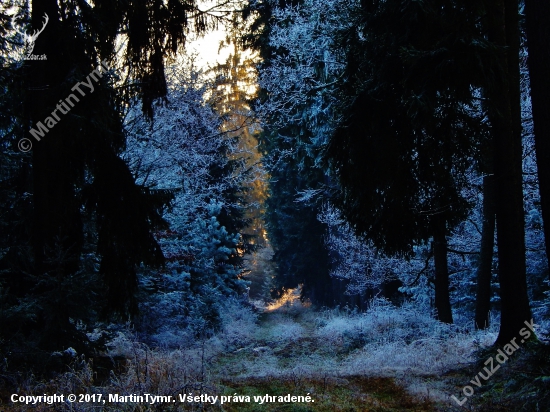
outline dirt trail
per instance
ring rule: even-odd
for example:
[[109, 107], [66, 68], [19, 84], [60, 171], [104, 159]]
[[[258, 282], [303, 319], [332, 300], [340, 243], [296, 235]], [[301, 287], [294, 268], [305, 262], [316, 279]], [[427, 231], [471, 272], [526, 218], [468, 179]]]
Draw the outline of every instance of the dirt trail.
[[388, 371], [380, 375], [355, 373], [346, 366], [360, 356], [362, 347], [345, 336], [328, 339], [317, 333], [323, 322], [319, 314], [298, 300], [299, 291], [293, 291], [281, 301], [263, 309], [258, 327], [252, 340], [245, 346], [240, 347], [220, 359], [218, 373], [223, 372], [233, 377], [223, 382], [229, 392], [281, 395], [301, 395], [310, 394], [317, 402], [306, 407], [294, 405], [291, 409], [273, 405], [271, 409], [258, 409], [258, 405], [249, 410], [336, 411], [430, 411], [455, 410], [450, 402], [449, 392], [457, 390], [448, 381], [436, 376], [417, 375], [407, 370]]

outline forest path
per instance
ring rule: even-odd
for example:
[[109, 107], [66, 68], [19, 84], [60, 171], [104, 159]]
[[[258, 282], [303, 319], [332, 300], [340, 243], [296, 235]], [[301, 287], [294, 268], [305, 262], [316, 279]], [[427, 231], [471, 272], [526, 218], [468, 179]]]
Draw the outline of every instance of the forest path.
[[260, 396], [271, 395], [284, 396], [288, 394], [299, 396], [311, 396], [315, 402], [307, 403], [281, 404], [277, 403], [260, 405], [252, 403], [248, 409], [246, 405], [232, 410], [230, 405], [226, 410], [253, 411], [438, 411], [456, 410], [451, 406], [448, 392], [457, 390], [439, 377], [413, 373], [409, 370], [395, 370], [368, 374], [354, 373], [352, 364], [362, 355], [360, 344], [345, 336], [328, 337], [319, 334], [319, 328], [324, 322], [322, 314], [300, 303], [295, 291], [281, 302], [266, 307], [259, 317], [259, 324], [248, 344], [225, 355], [217, 362], [216, 376], [232, 376], [221, 381], [225, 392]]

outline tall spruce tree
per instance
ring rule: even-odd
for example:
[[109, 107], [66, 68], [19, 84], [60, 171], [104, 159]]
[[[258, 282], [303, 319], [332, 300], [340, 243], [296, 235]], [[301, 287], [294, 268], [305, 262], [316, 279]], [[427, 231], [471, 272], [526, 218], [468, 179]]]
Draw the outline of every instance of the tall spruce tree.
[[484, 2], [487, 33], [488, 38], [498, 49], [496, 64], [492, 66], [497, 74], [491, 81], [487, 81], [484, 88], [489, 102], [488, 107], [490, 115], [494, 144], [495, 191], [500, 292], [501, 296], [501, 324], [497, 344], [504, 344], [510, 341], [524, 325], [525, 321], [531, 321], [531, 314], [527, 292], [525, 250], [525, 231], [522, 177], [522, 149], [519, 50], [520, 43], [519, 20], [519, 5], [517, 0], [488, 0]]
[[[411, 255], [413, 246], [432, 240], [435, 268], [435, 304], [439, 320], [452, 322], [448, 288], [447, 247], [446, 239], [450, 229], [467, 215], [468, 205], [460, 193], [466, 183], [465, 175], [477, 144], [487, 138], [487, 131], [482, 119], [484, 114], [473, 102], [472, 87], [480, 82], [475, 72], [483, 73], [481, 53], [486, 44], [475, 31], [476, 13], [456, 9], [454, 2], [363, 2], [359, 28], [342, 34], [343, 46], [347, 52], [346, 80], [341, 92], [353, 102], [343, 109], [344, 122], [331, 139], [326, 158], [338, 177], [342, 190], [338, 204], [358, 231], [374, 241], [375, 245], [389, 254]], [[467, 44], [477, 44], [469, 55], [465, 52]]]
[[298, 192], [309, 188], [323, 178], [323, 172], [310, 166], [300, 166], [301, 161], [309, 159], [304, 153], [286, 157], [280, 155], [292, 151], [292, 139], [284, 139], [278, 134], [284, 131], [278, 130], [269, 134], [265, 130], [261, 137], [261, 144], [267, 161], [269, 174], [269, 197], [266, 202], [267, 206], [266, 217], [268, 237], [275, 251], [274, 260], [277, 266], [275, 284], [274, 297], [279, 297], [285, 289], [302, 286], [302, 298], [309, 298], [314, 304], [332, 306], [337, 302], [329, 273], [329, 263], [328, 252], [322, 240], [327, 227], [317, 220], [320, 205], [297, 203]]
[[[163, 264], [163, 255], [151, 232], [156, 227], [164, 225], [159, 213], [168, 198], [155, 196], [147, 188], [138, 186], [128, 168], [119, 156], [125, 145], [122, 118], [128, 100], [138, 94], [147, 114], [152, 115], [152, 101], [165, 95], [164, 61], [183, 47], [189, 30], [204, 31], [214, 22], [208, 15], [199, 11], [195, 1], [145, 1], [123, 3], [99, 0], [92, 3], [49, 0], [32, 1], [30, 30], [42, 29], [46, 17], [49, 22], [36, 40], [33, 55], [45, 55], [48, 59], [27, 61], [19, 67], [25, 90], [22, 127], [33, 146], [32, 157], [28, 158], [28, 174], [18, 191], [32, 194], [32, 211], [27, 218], [32, 249], [31, 270], [25, 271], [15, 263], [22, 259], [3, 260], [11, 293], [22, 297], [43, 296], [44, 300], [35, 305], [31, 325], [24, 333], [38, 336], [36, 346], [49, 350], [72, 346], [81, 348], [84, 337], [74, 326], [84, 318], [81, 312], [101, 305], [104, 317], [115, 314], [125, 317], [136, 311], [136, 266]], [[100, 293], [95, 294], [95, 304], [82, 302], [78, 311], [71, 305], [78, 300], [66, 297], [66, 290], [78, 287], [79, 279], [95, 269], [82, 266], [86, 243], [91, 238], [99, 259]], [[60, 118], [59, 104], [72, 94], [77, 97], [75, 105]], [[39, 141], [30, 130], [51, 117]], [[120, 34], [126, 38], [124, 55], [116, 52]], [[132, 82], [116, 89], [114, 83], [122, 78], [127, 73]], [[102, 61], [113, 68], [108, 75], [99, 65]], [[91, 82], [89, 90], [81, 82]], [[17, 24], [24, 25], [24, 19], [18, 18]], [[74, 85], [79, 85], [83, 93], [77, 92]]]
[[531, 99], [534, 127], [538, 175], [542, 214], [545, 236], [545, 241], [547, 256], [550, 260], [550, 115], [550, 101], [548, 97], [550, 93], [550, 52], [549, 48], [550, 40], [550, 6], [548, 2], [533, 0], [525, 0], [525, 14], [528, 51], [528, 62], [531, 92]]
[[[518, 3], [513, 1], [460, 2], [435, 0], [427, 2], [362, 2], [360, 29], [343, 33], [343, 43], [347, 50], [347, 81], [343, 90], [353, 103], [343, 109], [345, 120], [331, 141], [327, 157], [342, 184], [341, 207], [358, 231], [373, 239], [376, 245], [391, 253], [408, 253], [413, 245], [433, 238], [434, 254], [438, 246], [444, 252], [445, 230], [464, 216], [465, 204], [461, 196], [462, 176], [475, 157], [482, 162], [487, 133], [484, 113], [476, 103], [475, 89], [487, 96], [484, 107], [489, 118], [494, 160], [497, 235], [502, 306], [501, 328], [497, 343], [509, 341], [530, 315], [525, 274], [525, 254], [521, 174], [521, 117], [519, 101], [519, 50]], [[436, 256], [436, 294], [442, 294], [437, 308], [448, 318], [445, 258]]]
[[[309, 204], [297, 202], [300, 191], [316, 187], [324, 183], [326, 179], [324, 172], [316, 165], [309, 146], [310, 131], [293, 121], [276, 128], [270, 125], [278, 122], [273, 118], [276, 114], [268, 113], [269, 119], [263, 119], [265, 123], [263, 132], [260, 136], [260, 142], [269, 176], [269, 197], [266, 202], [266, 219], [268, 236], [275, 253], [273, 258], [277, 266], [277, 275], [275, 281], [274, 297], [278, 296], [286, 289], [302, 285], [302, 298], [309, 298], [314, 304], [330, 306], [341, 303], [342, 299], [338, 292], [343, 292], [344, 288], [338, 281], [330, 277], [328, 252], [322, 240], [327, 228], [316, 219], [320, 209], [320, 204]], [[299, 4], [301, 1], [280, 1], [276, 2], [257, 2], [251, 8], [254, 20], [244, 39], [247, 44], [259, 51], [262, 61], [260, 70], [268, 69], [273, 59], [278, 55], [287, 53], [287, 50], [279, 50], [269, 42], [272, 28], [269, 23], [275, 8]], [[266, 90], [260, 90], [260, 100], [266, 99]], [[297, 119], [302, 113], [293, 112]], [[335, 287], [335, 283], [342, 287]]]

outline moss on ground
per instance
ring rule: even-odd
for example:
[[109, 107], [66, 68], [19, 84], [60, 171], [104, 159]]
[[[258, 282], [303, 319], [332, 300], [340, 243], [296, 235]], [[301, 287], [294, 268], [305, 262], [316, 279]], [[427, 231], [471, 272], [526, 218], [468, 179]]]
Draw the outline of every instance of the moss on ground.
[[361, 411], [435, 411], [433, 404], [429, 402], [413, 398], [405, 390], [394, 383], [393, 379], [387, 378], [369, 378], [356, 376], [343, 379], [330, 378], [323, 380], [302, 379], [298, 381], [290, 379], [248, 379], [235, 382], [233, 381], [224, 382], [223, 394], [228, 395], [238, 394], [250, 396], [253, 401], [253, 396], [275, 395], [284, 396], [288, 394], [305, 396], [309, 394], [315, 402], [309, 403], [269, 403], [259, 404], [254, 402], [248, 403], [227, 403], [223, 405], [223, 410], [228, 412], [233, 411], [255, 412], [268, 411], [317, 412], [340, 411], [344, 412]]

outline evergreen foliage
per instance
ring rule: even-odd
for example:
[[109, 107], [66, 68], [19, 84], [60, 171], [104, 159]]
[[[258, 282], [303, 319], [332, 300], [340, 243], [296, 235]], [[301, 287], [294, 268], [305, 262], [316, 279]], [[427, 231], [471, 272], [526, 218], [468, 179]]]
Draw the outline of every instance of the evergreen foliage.
[[243, 240], [239, 232], [245, 225], [242, 215], [243, 208], [239, 193], [245, 176], [235, 177], [236, 162], [230, 159], [236, 148], [233, 141], [220, 131], [222, 119], [204, 100], [208, 82], [195, 67], [192, 60], [170, 69], [168, 101], [155, 107], [155, 119], [151, 122], [134, 106], [127, 118], [126, 126], [128, 131], [127, 147], [124, 157], [132, 169], [137, 181], [154, 191], [170, 193], [173, 198], [170, 209], [164, 216], [169, 224], [169, 229], [156, 232], [156, 236], [167, 260], [165, 267], [158, 270], [142, 270], [140, 276], [143, 294], [140, 325], [146, 339], [151, 339], [160, 345], [182, 345], [185, 341], [186, 333], [207, 333], [220, 327], [219, 308], [225, 297], [242, 295], [248, 283], [243, 280]]
[[[157, 190], [135, 180], [128, 166], [120, 157], [126, 147], [123, 118], [129, 107], [139, 100], [146, 116], [153, 116], [153, 102], [167, 93], [165, 61], [182, 51], [189, 31], [201, 33], [214, 27], [227, 13], [201, 12], [195, 1], [121, 3], [102, 1], [92, 3], [42, 1], [32, 3], [31, 9], [18, 4], [10, 12], [2, 5], [2, 32], [9, 34], [2, 42], [2, 87], [6, 96], [1, 105], [14, 109], [3, 110], [2, 129], [9, 132], [2, 144], [8, 149], [6, 168], [2, 174], [4, 203], [10, 210], [15, 202], [22, 203], [13, 220], [1, 220], [10, 237], [2, 237], [1, 274], [2, 306], [7, 309], [2, 312], [3, 338], [15, 347], [25, 341], [28, 348], [52, 351], [74, 346], [79, 352], [88, 350], [85, 332], [99, 319], [126, 319], [137, 314], [138, 270], [140, 266], [159, 267], [165, 263], [164, 254], [153, 232], [168, 229], [168, 224], [162, 216], [174, 193], [169, 190]], [[227, 234], [218, 222], [210, 221], [203, 228], [210, 231], [212, 245], [205, 246], [205, 254], [215, 260], [216, 272], [236, 274], [240, 257], [234, 253], [236, 234]], [[77, 102], [61, 120], [49, 124], [50, 129], [39, 142], [28, 131], [52, 114], [61, 99], [76, 93], [74, 86], [83, 81], [91, 81], [89, 74], [95, 69], [93, 90], [78, 96]], [[23, 47], [22, 36], [14, 33], [12, 23], [21, 31], [41, 28], [45, 14], [48, 19], [47, 27], [37, 38], [33, 53], [47, 56], [47, 60], [15, 61], [16, 51]], [[214, 214], [225, 224], [242, 225], [228, 205]], [[19, 154], [12, 150], [23, 136], [34, 144], [32, 154]], [[211, 167], [212, 180], [222, 179], [228, 170]], [[227, 156], [226, 148], [219, 148], [218, 157]], [[111, 69], [98, 68], [100, 62]]]
[[[290, 150], [289, 145], [275, 135], [264, 131], [262, 138], [266, 157], [276, 153], [277, 159], [267, 163], [270, 176], [266, 218], [269, 239], [275, 251], [274, 260], [277, 265], [277, 275], [275, 281], [275, 297], [281, 296], [284, 290], [302, 285], [302, 298], [309, 298], [314, 304], [332, 306], [337, 297], [333, 296], [329, 270], [328, 254], [323, 241], [325, 226], [316, 219], [320, 206], [313, 204], [305, 204], [297, 202], [298, 192], [306, 189], [323, 177], [322, 173], [314, 169], [308, 173], [305, 168], [300, 167], [297, 160], [291, 156], [285, 157], [279, 155]], [[270, 150], [265, 147], [271, 145]]]

